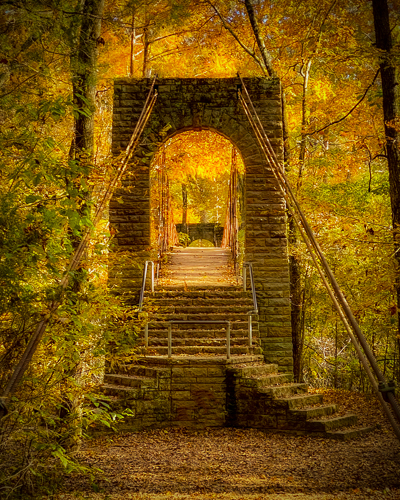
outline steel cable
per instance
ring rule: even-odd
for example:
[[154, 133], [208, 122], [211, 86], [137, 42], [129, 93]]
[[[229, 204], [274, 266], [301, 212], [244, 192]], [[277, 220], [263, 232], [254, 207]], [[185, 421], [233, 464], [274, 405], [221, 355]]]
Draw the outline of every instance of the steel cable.
[[[306, 219], [286, 177], [259, 118], [243, 80], [240, 75], [238, 75], [254, 115], [253, 117], [248, 105], [239, 91], [239, 99], [241, 103], [266, 159], [276, 179], [287, 204], [287, 208], [291, 213], [327, 291], [348, 333], [375, 392], [391, 424], [396, 435], [400, 439], [400, 429], [385, 401], [368, 364], [368, 360], [379, 382], [386, 385], [386, 379], [380, 370], [364, 336], [326, 260], [311, 228]], [[388, 392], [387, 397], [398, 420], [400, 423], [400, 409], [393, 392]], [[365, 353], [362, 352], [359, 344], [354, 336], [353, 330]], [[333, 289], [329, 285], [327, 277]], [[326, 274], [322, 270], [321, 265]]]
[[[86, 228], [81, 239], [79, 244], [70, 259], [63, 277], [60, 282], [58, 293], [59, 298], [51, 303], [46, 314], [44, 314], [29, 342], [21, 358], [9, 379], [4, 390], [1, 398], [3, 401], [11, 395], [15, 390], [30, 362], [43, 336], [50, 319], [54, 313], [62, 303], [63, 294], [71, 279], [73, 271], [75, 271], [80, 263], [88, 244], [91, 232], [91, 228]], [[151, 84], [149, 92], [142, 110], [122, 159], [117, 169], [115, 176], [107, 187], [105, 193], [96, 207], [94, 216], [91, 227], [95, 227], [100, 220], [107, 204], [110, 200], [118, 184], [127, 168], [133, 153], [138, 144], [140, 137], [149, 118], [157, 98], [157, 92], [153, 92], [156, 79], [155, 76]]]

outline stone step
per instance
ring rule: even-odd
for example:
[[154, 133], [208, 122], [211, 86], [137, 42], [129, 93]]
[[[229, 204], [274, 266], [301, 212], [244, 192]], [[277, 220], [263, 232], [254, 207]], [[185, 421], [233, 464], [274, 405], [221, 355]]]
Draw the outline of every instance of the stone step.
[[293, 382], [293, 373], [277, 373], [275, 374], [267, 375], [259, 377], [250, 378], [250, 380], [254, 380], [256, 382], [256, 386], [260, 388], [278, 385], [289, 383]]
[[166, 368], [143, 366], [138, 364], [128, 363], [118, 365], [118, 370], [121, 374], [128, 375], [143, 377], [147, 377], [155, 379], [164, 376], [170, 372]]
[[260, 377], [265, 375], [276, 374], [278, 370], [278, 364], [261, 364], [250, 366], [230, 368], [229, 371], [233, 373], [238, 377], [244, 377], [249, 378]]
[[105, 384], [126, 386], [136, 388], [152, 387], [156, 387], [158, 381], [154, 378], [143, 376], [119, 374], [105, 374], [104, 379]]
[[308, 390], [308, 385], [303, 383], [304, 384], [298, 383], [288, 383], [288, 384], [271, 387], [264, 387], [260, 389], [260, 392], [271, 395], [274, 398], [287, 398], [295, 395], [302, 394], [306, 394]]
[[[225, 323], [194, 323], [184, 324], [175, 323], [172, 325], [173, 331], [178, 330], [214, 330], [219, 328], [222, 331], [226, 330], [227, 326]], [[158, 320], [151, 319], [148, 324], [149, 331], [150, 330], [168, 329], [169, 321], [176, 321], [176, 319], [167, 319], [163, 318]], [[248, 321], [234, 320], [236, 321], [231, 321], [231, 330], [248, 330]], [[185, 319], [180, 318], [177, 320], [186, 321], [198, 321], [202, 320], [213, 321], [219, 321], [214, 318], [209, 320], [206, 316], [201, 318], [191, 319], [193, 318]], [[253, 326], [253, 331], [258, 331], [258, 326], [256, 322]], [[229, 319], [224, 316], [224, 321]]]
[[319, 394], [307, 394], [303, 395], [297, 395], [285, 398], [279, 398], [275, 399], [275, 403], [280, 404], [288, 409], [300, 409], [301, 407], [310, 406], [314, 405], [321, 404], [323, 400], [323, 396]]
[[150, 315], [150, 323], [156, 322], [181, 321], [200, 321], [204, 320], [211, 321], [220, 321], [243, 322], [248, 322], [247, 314], [227, 313], [226, 315], [223, 311], [218, 313], [211, 313], [209, 314], [205, 312], [203, 314], [187, 313], [179, 313], [174, 312], [168, 313], [156, 313], [156, 316]]
[[135, 388], [127, 386], [119, 385], [104, 383], [101, 387], [102, 392], [106, 395], [112, 396], [116, 396], [125, 399], [127, 398], [132, 399], [140, 398], [141, 394], [141, 388]]
[[[225, 352], [219, 356], [206, 355], [203, 357], [195, 355], [193, 356], [189, 356], [186, 360], [184, 357], [174, 358], [171, 362], [177, 364], [183, 363], [185, 364], [189, 363], [192, 367], [197, 364], [206, 365], [212, 365], [216, 364], [225, 366], [226, 362]], [[244, 365], [249, 366], [261, 366], [264, 361], [264, 356], [261, 354], [249, 354], [245, 355], [232, 356], [229, 362], [229, 366], [236, 366], [240, 367]], [[138, 356], [138, 363], [143, 363], [150, 367], [159, 368], [162, 366], [169, 366], [170, 361], [164, 356], [154, 356], [147, 354], [144, 356]], [[234, 368], [228, 368], [228, 370], [232, 370]]]
[[[247, 316], [247, 312], [253, 309], [252, 305], [246, 306], [219, 305], [199, 306], [195, 305], [191, 306], [175, 304], [165, 305], [161, 305], [157, 302], [152, 305], [157, 308], [153, 314], [151, 311], [150, 315], [180, 314], [189, 315], [187, 314], [209, 316], [215, 314], [219, 315], [242, 316]], [[258, 315], [253, 315], [253, 320], [258, 320]]]
[[205, 307], [210, 305], [215, 306], [221, 306], [226, 307], [230, 306], [237, 307], [253, 307], [253, 302], [251, 298], [214, 298], [216, 297], [209, 298], [181, 298], [177, 297], [155, 298], [146, 297], [143, 305], [151, 304], [149, 305], [166, 306], [174, 305], [177, 307], [196, 306]]
[[[172, 343], [172, 355], [188, 355], [207, 354], [211, 354], [223, 356], [226, 352], [226, 346], [174, 346], [174, 343]], [[261, 348], [257, 346], [247, 347], [231, 346], [231, 355], [256, 354], [261, 354], [262, 352]], [[168, 351], [167, 347], [155, 346], [151, 346], [148, 350], [153, 351], [157, 354], [155, 355], [163, 356], [167, 355]]]
[[151, 298], [190, 298], [190, 299], [197, 298], [201, 298], [209, 300], [213, 298], [252, 298], [250, 291], [245, 292], [239, 287], [225, 287], [221, 290], [214, 288], [198, 290], [169, 290], [165, 291], [156, 289], [154, 293], [150, 292], [145, 292], [145, 296]]
[[373, 425], [368, 427], [360, 427], [348, 429], [328, 431], [325, 436], [330, 438], [344, 441], [357, 438], [362, 436], [374, 430]]
[[327, 416], [334, 414], [337, 410], [337, 405], [326, 405], [322, 406], [318, 406], [313, 408], [307, 408], [295, 410], [291, 410], [290, 413], [296, 416], [300, 417], [304, 420], [314, 419], [317, 418]]
[[[209, 339], [226, 337], [226, 329], [224, 328], [217, 330], [214, 329], [210, 330], [206, 329], [186, 330], [172, 328], [172, 338], [182, 338], [186, 339], [200, 338]], [[168, 328], [162, 329], [157, 329], [149, 328], [149, 338], [168, 338]], [[248, 329], [235, 329], [231, 328], [231, 338], [237, 338], [248, 337]], [[253, 329], [253, 338], [259, 337], [257, 329], [255, 332]]]
[[[226, 346], [226, 337], [214, 338], [197, 338], [193, 339], [189, 338], [177, 338], [173, 336], [172, 339], [172, 344], [174, 347], [189, 346]], [[149, 342], [148, 340], [149, 347], [164, 346], [168, 345], [168, 338], [153, 338], [149, 337]], [[248, 346], [248, 337], [235, 337], [231, 339], [231, 346]], [[252, 346], [255, 347], [260, 345], [257, 339], [253, 338], [252, 341]]]
[[356, 425], [357, 421], [357, 416], [352, 414], [348, 414], [348, 415], [333, 417], [327, 419], [313, 420], [308, 420], [306, 423], [306, 430], [311, 432], [315, 432], [326, 433], [326, 432], [345, 427]]

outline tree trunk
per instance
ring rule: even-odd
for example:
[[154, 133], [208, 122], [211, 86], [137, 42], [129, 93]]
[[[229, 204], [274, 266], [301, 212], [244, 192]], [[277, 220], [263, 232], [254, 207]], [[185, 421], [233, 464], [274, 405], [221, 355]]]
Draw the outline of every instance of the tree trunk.
[[[290, 288], [291, 306], [291, 323], [293, 348], [294, 374], [295, 380], [302, 380], [301, 367], [302, 343], [301, 312], [301, 295], [302, 297], [301, 283], [300, 264], [296, 256], [292, 254], [289, 257]], [[245, 0], [245, 4], [254, 35], [266, 69], [268, 73], [272, 78], [277, 76], [272, 65], [272, 59], [267, 51], [259, 30], [253, 7], [251, 0]], [[285, 94], [282, 89], [282, 96], [281, 100], [282, 104], [283, 130], [284, 164], [286, 169], [289, 167], [290, 159], [289, 134]], [[289, 238], [289, 243], [292, 248], [296, 245], [297, 241], [296, 226], [289, 212], [288, 220]]]
[[307, 97], [309, 76], [312, 62], [310, 58], [306, 65], [305, 72], [301, 75], [303, 76], [302, 97], [302, 113], [301, 136], [299, 158], [299, 169], [296, 189], [298, 190], [300, 189], [302, 180], [306, 149], [307, 137], [305, 130], [306, 130], [307, 120]]
[[133, 5], [132, 12], [131, 34], [130, 53], [130, 77], [133, 78], [134, 74], [135, 51], [136, 39], [135, 18], [136, 10], [134, 6]]
[[270, 55], [266, 49], [264, 42], [260, 34], [257, 21], [254, 10], [251, 0], [245, 0], [245, 4], [246, 8], [249, 18], [257, 43], [259, 49], [261, 53], [263, 61], [268, 72], [271, 77], [278, 77], [273, 67], [272, 63], [272, 59]]
[[149, 43], [148, 30], [147, 9], [147, 4], [145, 1], [144, 8], [144, 18], [143, 39], [143, 60], [142, 77], [144, 78], [148, 77], [148, 59]]
[[399, 144], [400, 138], [400, 134], [398, 129], [400, 114], [399, 94], [395, 62], [395, 54], [392, 54], [392, 39], [389, 18], [389, 12], [387, 0], [372, 0], [376, 42], [376, 47], [381, 51], [380, 68], [383, 98], [383, 112], [386, 141], [386, 149], [388, 165], [393, 229], [395, 252], [397, 263], [396, 282], [396, 286], [399, 334], [397, 338], [397, 347], [400, 355], [400, 319], [399, 315], [400, 309], [400, 148]]
[[182, 232], [186, 233], [188, 232], [187, 223], [187, 219], [188, 201], [187, 190], [187, 186], [186, 184], [182, 184]]
[[[94, 142], [94, 122], [97, 60], [98, 54], [98, 40], [100, 36], [101, 24], [105, 0], [84, 0], [80, 2], [82, 17], [80, 28], [76, 26], [76, 35], [73, 40], [77, 47], [71, 47], [71, 75], [73, 92], [74, 112], [74, 123], [73, 138], [69, 156], [79, 164], [80, 176], [74, 178], [73, 182], [77, 193], [77, 208], [81, 217], [91, 210], [87, 204], [90, 194], [87, 187], [82, 187], [82, 182], [87, 180], [93, 160]], [[81, 436], [80, 416], [82, 402], [80, 398], [65, 394], [60, 414], [61, 419], [65, 421], [68, 431], [62, 443], [66, 447], [71, 449], [79, 447]], [[82, 291], [83, 285], [86, 277], [85, 266], [83, 263], [76, 271], [71, 290], [76, 294], [73, 298], [75, 308], [79, 312], [79, 304], [78, 293]], [[79, 387], [82, 368], [81, 364], [76, 364], [70, 371], [66, 373], [66, 377], [75, 377], [75, 385]], [[75, 249], [80, 241], [80, 237], [72, 236], [72, 244]], [[70, 334], [67, 329], [66, 335]], [[86, 181], [83, 186], [87, 186]]]
[[71, 66], [74, 104], [75, 105], [73, 155], [71, 155], [75, 158], [84, 156], [88, 161], [92, 159], [94, 143], [94, 119], [95, 103], [96, 81], [96, 71], [98, 52], [98, 41], [100, 34], [102, 17], [104, 9], [105, 0], [85, 0], [82, 9], [83, 17], [79, 37], [78, 47], [71, 57]]

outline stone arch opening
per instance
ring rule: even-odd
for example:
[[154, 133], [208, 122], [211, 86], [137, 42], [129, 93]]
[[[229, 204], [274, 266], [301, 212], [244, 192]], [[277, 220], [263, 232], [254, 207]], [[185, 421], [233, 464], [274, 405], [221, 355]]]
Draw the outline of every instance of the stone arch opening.
[[[142, 135], [141, 142], [134, 155], [131, 175], [126, 176], [110, 204], [109, 211], [111, 224], [115, 229], [115, 249], [129, 251], [140, 261], [151, 258], [150, 231], [150, 163], [160, 144], [177, 133], [189, 130], [211, 129], [228, 138], [240, 152], [245, 166], [245, 212], [246, 216], [245, 259], [253, 264], [259, 308], [259, 326], [265, 355], [267, 362], [277, 362], [283, 370], [290, 370], [293, 362], [290, 317], [289, 286], [285, 204], [272, 173], [266, 164], [260, 147], [237, 97], [241, 86], [240, 78], [214, 79], [165, 79], [157, 80], [158, 98]], [[117, 79], [114, 85], [114, 100], [112, 147], [115, 156], [125, 149], [140, 114], [151, 84], [150, 79]], [[278, 157], [282, 160], [282, 104], [280, 83], [278, 79], [257, 78], [246, 78], [245, 83], [263, 126]], [[110, 271], [110, 283], [118, 293], [131, 293], [140, 288], [141, 270], [135, 265], [126, 265]]]
[[[172, 245], [186, 246], [198, 240], [204, 240], [216, 247], [221, 247], [226, 222], [232, 169], [235, 169], [237, 182], [235, 192], [239, 238], [240, 244], [240, 256], [244, 255], [244, 233], [245, 229], [244, 210], [244, 164], [240, 154], [230, 140], [212, 129], [178, 132], [162, 143], [154, 156], [150, 170], [151, 226], [151, 246], [160, 248], [160, 239], [167, 237], [172, 240]], [[167, 228], [172, 223], [179, 235], [177, 244]]]

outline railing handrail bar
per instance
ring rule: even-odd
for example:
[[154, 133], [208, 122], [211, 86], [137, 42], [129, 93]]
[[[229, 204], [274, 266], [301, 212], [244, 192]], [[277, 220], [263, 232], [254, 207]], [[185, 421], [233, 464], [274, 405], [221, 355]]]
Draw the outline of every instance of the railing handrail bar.
[[252, 294], [254, 311], [249, 311], [249, 313], [253, 312], [254, 314], [258, 314], [258, 307], [256, 293], [254, 281], [252, 263], [250, 262], [243, 262], [243, 273], [246, 273], [245, 268], [248, 267], [249, 269], [249, 273], [251, 290]]
[[196, 324], [200, 323], [205, 324], [203, 323], [210, 324], [216, 323], [220, 324], [225, 323], [230, 323], [230, 321], [228, 320], [182, 320], [172, 320], [167, 323], [186, 324]]
[[151, 264], [152, 269], [151, 282], [151, 291], [154, 292], [154, 262], [152, 261], [146, 261], [143, 273], [142, 282], [139, 299], [139, 311], [141, 311], [143, 306], [144, 296], [145, 289], [147, 276], [148, 264]]

